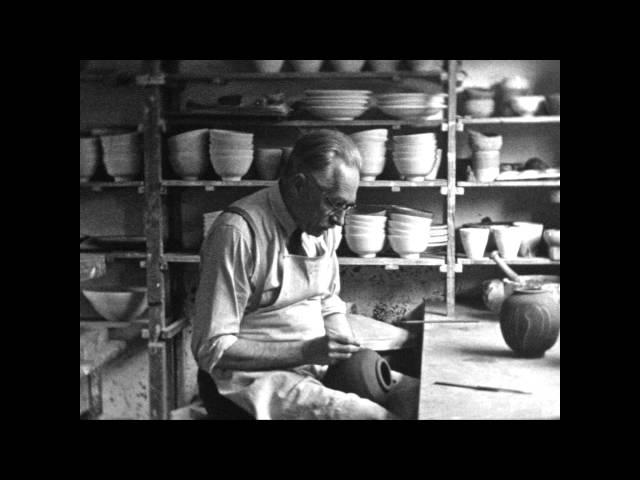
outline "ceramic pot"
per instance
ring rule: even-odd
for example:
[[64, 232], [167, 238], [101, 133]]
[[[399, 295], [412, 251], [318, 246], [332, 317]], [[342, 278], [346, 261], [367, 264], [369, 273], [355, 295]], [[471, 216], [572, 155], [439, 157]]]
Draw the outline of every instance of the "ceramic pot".
[[325, 60], [289, 60], [290, 63], [295, 71], [300, 72], [312, 73], [319, 72], [324, 61]]
[[370, 349], [361, 349], [346, 360], [341, 361], [329, 367], [323, 379], [324, 385], [329, 388], [349, 393], [353, 393], [383, 405], [392, 385], [391, 369], [388, 363], [377, 353]]
[[254, 64], [258, 72], [265, 73], [275, 73], [280, 71], [284, 63], [284, 60], [254, 60]]
[[[501, 310], [504, 300], [512, 295], [515, 290], [524, 286], [505, 278], [501, 280], [497, 279], [487, 280], [482, 283], [482, 296], [484, 304], [490, 311], [499, 314]], [[555, 298], [560, 302], [560, 276], [548, 275], [520, 275], [520, 279], [524, 282], [533, 281], [542, 283], [541, 288], [550, 291]]]
[[545, 290], [532, 290], [516, 289], [513, 294], [504, 301], [500, 314], [500, 326], [503, 338], [509, 347], [520, 356], [530, 358], [542, 357], [557, 341], [560, 328], [560, 305], [551, 293]]

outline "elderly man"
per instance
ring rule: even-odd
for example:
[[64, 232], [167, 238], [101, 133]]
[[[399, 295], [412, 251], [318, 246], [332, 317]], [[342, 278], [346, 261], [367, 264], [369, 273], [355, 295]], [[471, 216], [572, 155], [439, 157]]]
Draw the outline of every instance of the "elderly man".
[[295, 145], [279, 183], [237, 201], [216, 219], [205, 239], [201, 253], [201, 276], [197, 293], [192, 350], [198, 364], [201, 394], [205, 396], [202, 381], [213, 379], [219, 393], [257, 419], [390, 419], [414, 417], [417, 403], [417, 381], [407, 386], [408, 377], [399, 383], [409, 394], [399, 415], [365, 398], [325, 387], [321, 380], [329, 365], [349, 357], [360, 348], [354, 337], [345, 314], [345, 304], [338, 296], [340, 288], [339, 268], [336, 250], [340, 242], [345, 213], [354, 206], [359, 182], [360, 153], [347, 135], [331, 130], [319, 130], [302, 137]]

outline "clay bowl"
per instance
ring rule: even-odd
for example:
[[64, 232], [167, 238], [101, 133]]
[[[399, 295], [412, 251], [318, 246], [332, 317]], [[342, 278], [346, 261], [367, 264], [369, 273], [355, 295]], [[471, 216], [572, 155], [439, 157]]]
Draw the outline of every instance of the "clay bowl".
[[383, 230], [379, 235], [368, 233], [370, 234], [360, 234], [356, 235], [346, 234], [345, 239], [350, 250], [352, 251], [362, 258], [373, 258], [374, 256], [384, 248], [385, 235]]
[[171, 167], [178, 176], [185, 180], [196, 180], [200, 178], [205, 174], [208, 167], [209, 161], [206, 150], [204, 151], [186, 151], [172, 152], [170, 151], [168, 156]]
[[80, 138], [80, 181], [85, 182], [89, 181], [93, 175], [94, 175], [100, 160], [99, 139], [95, 137], [91, 137], [87, 138]]
[[476, 118], [484, 118], [491, 117], [495, 110], [495, 101], [491, 98], [482, 98], [478, 99], [469, 99], [464, 102], [463, 106], [464, 114], [471, 117]]
[[521, 96], [514, 96], [510, 98], [509, 105], [516, 114], [520, 116], [534, 116], [540, 109], [541, 104], [545, 101], [545, 97], [538, 95], [523, 95]]
[[253, 60], [253, 61], [258, 72], [265, 73], [272, 73], [279, 72], [284, 64], [284, 60]]
[[391, 247], [400, 257], [410, 259], [418, 259], [420, 254], [427, 249], [429, 241], [428, 235], [423, 236], [413, 235], [387, 235]]
[[329, 60], [330, 63], [335, 71], [340, 72], [357, 72], [361, 71], [364, 65], [366, 60]]
[[379, 354], [372, 350], [363, 348], [352, 355], [349, 359], [343, 360], [329, 367], [323, 379], [323, 384], [328, 388], [354, 394], [383, 405], [392, 385], [392, 371], [390, 366]]
[[469, 145], [471, 149], [475, 151], [480, 150], [500, 150], [503, 145], [503, 139], [502, 135], [497, 134], [493, 133], [488, 133], [484, 134], [471, 130], [469, 132]]
[[368, 60], [367, 62], [373, 71], [378, 72], [392, 72], [397, 70], [400, 62], [400, 60]]
[[290, 63], [293, 69], [298, 72], [312, 73], [319, 72], [324, 61], [325, 60], [289, 60]]
[[140, 316], [147, 307], [147, 291], [145, 287], [132, 287], [126, 288], [119, 286], [110, 286], [108, 287], [97, 287], [82, 289], [84, 295], [92, 306], [101, 316], [110, 321], [119, 322], [124, 322], [133, 320]]

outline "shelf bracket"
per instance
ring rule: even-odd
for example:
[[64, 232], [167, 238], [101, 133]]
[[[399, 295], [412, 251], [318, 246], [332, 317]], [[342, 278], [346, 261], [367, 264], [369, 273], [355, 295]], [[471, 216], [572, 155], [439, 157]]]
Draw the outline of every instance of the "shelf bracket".
[[399, 270], [399, 265], [393, 264], [386, 264], [384, 267], [385, 270]]
[[399, 192], [401, 191], [401, 187], [396, 185], [394, 185], [390, 187], [392, 192]]
[[[162, 329], [160, 329], [157, 335], [157, 339], [165, 340], [170, 339], [174, 337], [184, 329], [188, 324], [187, 319], [181, 319], [169, 325]], [[143, 339], [149, 339], [149, 330], [150, 329], [146, 328], [141, 331], [141, 335]]]
[[441, 129], [443, 132], [447, 132], [449, 129], [449, 123], [447, 122], [442, 122], [441, 125]]
[[[464, 187], [455, 187], [455, 194], [459, 196], [460, 196], [464, 195]], [[447, 186], [443, 186], [441, 187], [440, 188], [440, 194], [443, 195], [447, 195], [449, 190]]]
[[[454, 266], [454, 272], [457, 273], [462, 273], [463, 269], [463, 265], [459, 263], [455, 263]], [[447, 273], [448, 269], [448, 265], [447, 264], [443, 264], [439, 266], [439, 269], [440, 273]]]
[[464, 124], [460, 118], [458, 117], [456, 120], [456, 131], [459, 132], [463, 132], [464, 130]]
[[392, 126], [391, 124], [391, 129], [394, 130], [399, 130], [401, 129], [401, 125], [397, 124], [393, 124]]
[[213, 185], [204, 185], [205, 192], [206, 191], [213, 191], [217, 188]]
[[161, 85], [165, 85], [166, 81], [166, 76], [162, 73], [163, 74], [148, 75], [150, 74], [136, 75], [136, 84], [143, 87]]
[[[168, 262], [163, 258], [161, 258], [159, 262], [160, 266], [160, 269], [164, 271], [168, 270]], [[148, 257], [147, 260], [143, 260], [139, 262], [140, 268], [146, 268], [148, 261]], [[149, 257], [149, 255], [146, 256]]]

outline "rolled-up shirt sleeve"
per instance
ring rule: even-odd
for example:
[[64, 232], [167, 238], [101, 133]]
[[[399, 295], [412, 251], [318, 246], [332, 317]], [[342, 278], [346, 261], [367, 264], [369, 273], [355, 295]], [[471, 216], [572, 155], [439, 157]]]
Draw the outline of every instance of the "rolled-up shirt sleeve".
[[337, 227], [330, 230], [327, 236], [327, 243], [332, 255], [330, 287], [327, 294], [322, 297], [322, 313], [323, 317], [337, 313], [346, 314], [346, 305], [339, 295], [341, 286], [340, 283], [340, 275], [338, 258], [336, 252], [342, 238], [341, 232], [341, 228]]
[[199, 367], [207, 372], [211, 372], [226, 350], [237, 341], [241, 321], [251, 293], [251, 275], [254, 263], [250, 247], [250, 234], [248, 228], [243, 229], [233, 225], [214, 225], [215, 230], [206, 237], [201, 252], [200, 279], [196, 297], [193, 327], [192, 351]]

